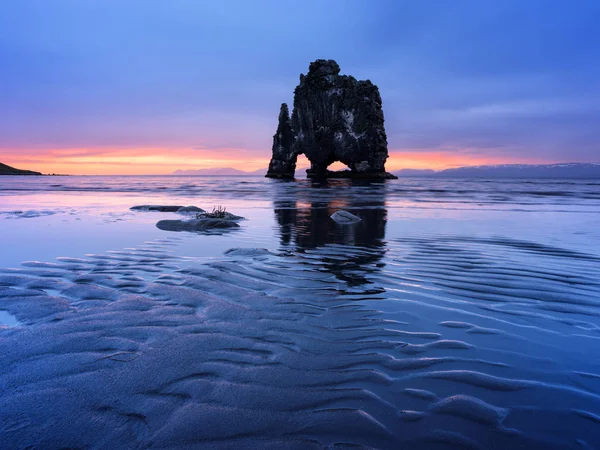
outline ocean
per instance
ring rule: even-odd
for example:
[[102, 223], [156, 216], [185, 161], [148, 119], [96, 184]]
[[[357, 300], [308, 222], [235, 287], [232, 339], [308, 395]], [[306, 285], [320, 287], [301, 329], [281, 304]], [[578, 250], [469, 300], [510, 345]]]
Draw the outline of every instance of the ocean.
[[[320, 182], [308, 180], [283, 181], [251, 177], [134, 176], [0, 177], [0, 448], [280, 448], [301, 449], [420, 448], [551, 449], [600, 447], [600, 192], [600, 180], [404, 179], [373, 183], [339, 180]], [[143, 204], [221, 207], [245, 218], [238, 228], [199, 233], [165, 231], [155, 227], [158, 220], [182, 218], [179, 213], [131, 211], [130, 207]], [[340, 209], [362, 218], [356, 225], [339, 225], [329, 217]]]

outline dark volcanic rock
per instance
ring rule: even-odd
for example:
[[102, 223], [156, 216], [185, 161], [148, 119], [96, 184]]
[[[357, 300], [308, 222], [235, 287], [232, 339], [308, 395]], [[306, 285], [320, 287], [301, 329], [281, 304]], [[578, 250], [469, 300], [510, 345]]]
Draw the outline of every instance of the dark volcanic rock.
[[156, 224], [157, 228], [166, 231], [188, 231], [193, 232], [200, 231], [204, 231], [216, 229], [239, 228], [239, 226], [235, 221], [227, 219], [207, 218], [201, 218], [203, 219], [181, 220], [161, 220]]
[[262, 257], [272, 255], [276, 255], [265, 248], [232, 248], [225, 251], [224, 254], [225, 255], [233, 257]]
[[228, 220], [232, 221], [245, 219], [244, 217], [235, 215], [229, 212], [224, 211], [217, 213], [212, 212], [214, 213], [205, 212], [197, 214], [195, 218], [200, 219], [212, 218]]
[[237, 221], [245, 219], [243, 217], [235, 215], [225, 211], [220, 211], [217, 213], [206, 213], [208, 212], [197, 213], [194, 219], [184, 220], [162, 220], [158, 222], [156, 226], [161, 230], [172, 231], [207, 232], [205, 231], [228, 229], [239, 228]]
[[295, 139], [292, 127], [287, 104], [283, 103], [280, 109], [278, 125], [277, 131], [273, 137], [272, 158], [269, 165], [268, 172], [271, 177], [289, 177], [290, 172], [293, 175], [295, 171], [297, 155], [292, 149]]
[[347, 165], [350, 170], [334, 176], [365, 178], [396, 178], [385, 171], [385, 162], [388, 156], [387, 144], [381, 98], [378, 88], [369, 81], [357, 81], [353, 76], [339, 75], [340, 69], [334, 60], [318, 60], [310, 64], [308, 75], [300, 75], [300, 84], [295, 88], [294, 103], [291, 122], [289, 118], [287, 105], [283, 104], [280, 111], [278, 128], [273, 140], [273, 155], [266, 177], [294, 177], [297, 155], [305, 154], [311, 163], [311, 168], [306, 172], [313, 177], [330, 177], [332, 172], [327, 171], [327, 167], [334, 162], [339, 161]]

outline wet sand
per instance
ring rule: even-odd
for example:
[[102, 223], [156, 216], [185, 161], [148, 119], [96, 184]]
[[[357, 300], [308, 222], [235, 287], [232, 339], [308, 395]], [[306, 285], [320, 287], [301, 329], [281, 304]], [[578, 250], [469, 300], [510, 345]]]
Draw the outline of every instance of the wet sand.
[[[102, 203], [91, 193], [74, 212], [16, 218], [5, 211], [2, 227], [16, 237], [18, 228], [46, 230], [81, 226], [81, 241], [99, 231], [109, 236], [130, 229], [129, 246], [87, 254], [72, 252], [0, 269], [0, 397], [0, 437], [7, 448], [147, 448], [493, 448], [593, 448], [599, 444], [600, 408], [600, 362], [593, 357], [600, 335], [600, 254], [593, 225], [599, 217], [593, 190], [562, 187], [570, 201], [538, 194], [558, 189], [552, 183], [532, 188], [512, 185], [501, 190], [510, 199], [483, 201], [481, 191], [458, 183], [446, 186], [446, 193], [407, 193], [407, 186], [394, 184], [322, 186], [253, 180], [231, 183], [227, 209], [249, 218], [236, 231], [218, 236], [157, 230], [155, 222], [175, 217], [173, 213], [128, 211], [139, 197], [153, 197], [148, 203], [195, 204], [209, 210], [216, 199], [183, 192], [116, 194], [112, 203]], [[341, 227], [328, 217], [341, 208], [362, 218], [352, 227]], [[38, 209], [67, 211], [68, 193], [60, 197]], [[45, 194], [32, 194], [39, 206]]]

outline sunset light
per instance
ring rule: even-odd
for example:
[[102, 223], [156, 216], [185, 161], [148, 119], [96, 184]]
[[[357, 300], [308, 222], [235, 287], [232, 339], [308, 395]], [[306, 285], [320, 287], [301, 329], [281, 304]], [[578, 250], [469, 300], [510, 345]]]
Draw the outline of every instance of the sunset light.
[[600, 0], [0, 0], [0, 450], [24, 449], [157, 450], [509, 450], [600, 449], [600, 77]]
[[[233, 168], [248, 172], [267, 168], [269, 162], [268, 149], [262, 152], [236, 148], [215, 149], [137, 148], [135, 149], [56, 149], [44, 151], [38, 150], [22, 154], [16, 150], [6, 152], [3, 158], [6, 164], [29, 170], [39, 170], [45, 173], [54, 173], [78, 175], [168, 175], [177, 170], [186, 169]], [[465, 166], [495, 164], [539, 164], [556, 162], [532, 157], [515, 158], [492, 155], [488, 156], [471, 152], [453, 150], [439, 151], [406, 151], [390, 149], [390, 155], [386, 166], [391, 170], [409, 169], [432, 169], [437, 170]], [[304, 157], [298, 160], [298, 169], [305, 169], [310, 165]], [[346, 168], [341, 162], [331, 166], [331, 170], [342, 170]], [[263, 153], [262, 157], [254, 156]]]

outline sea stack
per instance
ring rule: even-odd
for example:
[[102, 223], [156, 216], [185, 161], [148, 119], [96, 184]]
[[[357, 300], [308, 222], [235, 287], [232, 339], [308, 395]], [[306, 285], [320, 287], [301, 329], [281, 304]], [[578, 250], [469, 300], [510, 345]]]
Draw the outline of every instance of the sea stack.
[[272, 156], [269, 166], [267, 176], [277, 177], [280, 175], [283, 177], [288, 177], [290, 173], [293, 179], [296, 166], [297, 154], [292, 151], [292, 147], [296, 138], [293, 131], [287, 103], [282, 103], [280, 110], [277, 130], [273, 137]]
[[[310, 64], [308, 74], [300, 76], [300, 82], [294, 92], [294, 105], [291, 118], [286, 104], [282, 104], [279, 115], [278, 127], [273, 139], [272, 158], [266, 176], [274, 178], [294, 178], [297, 156], [304, 153], [312, 165], [307, 171], [308, 176], [314, 178], [343, 177], [367, 179], [397, 178], [385, 170], [385, 162], [388, 157], [387, 143], [381, 97], [378, 88], [370, 80], [360, 81], [351, 76], [341, 75], [339, 65], [333, 60], [316, 60]], [[348, 166], [349, 170], [334, 172], [327, 170], [328, 166], [336, 161], [340, 161]]]

